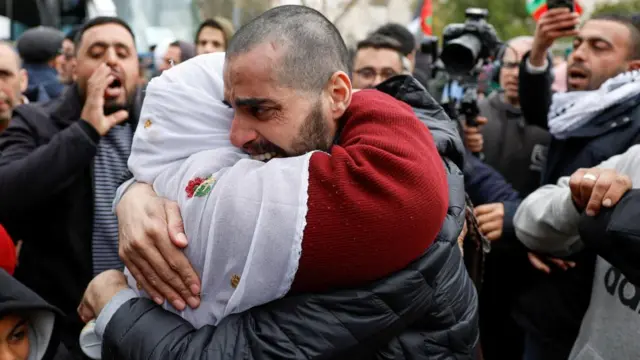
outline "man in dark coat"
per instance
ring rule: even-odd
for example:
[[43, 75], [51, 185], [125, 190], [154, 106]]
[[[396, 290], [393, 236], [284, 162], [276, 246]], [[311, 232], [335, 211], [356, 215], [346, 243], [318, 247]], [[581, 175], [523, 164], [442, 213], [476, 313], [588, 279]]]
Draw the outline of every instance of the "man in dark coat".
[[125, 170], [143, 92], [138, 87], [138, 62], [133, 35], [127, 24], [116, 18], [97, 18], [84, 25], [77, 46], [77, 84], [70, 86], [60, 98], [41, 104], [28, 104], [16, 108], [10, 125], [0, 136], [0, 222], [14, 238], [24, 240], [15, 277], [67, 315], [63, 320], [62, 339], [68, 349], [79, 354], [78, 339], [82, 324], [76, 313], [77, 306], [87, 285], [94, 275], [108, 269], [124, 268], [118, 256], [117, 220], [111, 210], [111, 203]]

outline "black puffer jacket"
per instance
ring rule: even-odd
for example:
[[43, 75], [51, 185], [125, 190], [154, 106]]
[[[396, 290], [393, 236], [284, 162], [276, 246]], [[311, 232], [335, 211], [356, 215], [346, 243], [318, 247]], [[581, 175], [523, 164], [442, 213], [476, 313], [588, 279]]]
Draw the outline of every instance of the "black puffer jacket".
[[448, 172], [450, 197], [450, 207], [441, 231], [434, 243], [421, 258], [400, 272], [363, 288], [326, 293], [290, 296], [224, 319], [217, 327], [209, 326], [196, 330], [188, 322], [145, 299], [132, 299], [118, 309], [106, 328], [103, 346], [103, 359], [164, 359], [442, 359], [473, 359], [478, 339], [477, 294], [464, 266], [456, 240], [464, 221], [465, 197], [462, 172], [463, 148], [455, 126], [429, 94], [412, 77], [403, 76], [393, 78], [380, 85], [379, 89], [409, 103], [431, 130]]

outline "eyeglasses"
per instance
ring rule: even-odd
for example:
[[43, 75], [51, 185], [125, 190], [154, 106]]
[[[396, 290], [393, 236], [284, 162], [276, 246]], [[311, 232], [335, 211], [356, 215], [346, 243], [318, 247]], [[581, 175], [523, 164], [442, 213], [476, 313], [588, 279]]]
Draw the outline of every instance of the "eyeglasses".
[[363, 78], [368, 80], [373, 79], [378, 76], [383, 79], [388, 79], [399, 74], [395, 70], [388, 68], [383, 69], [379, 72], [372, 68], [364, 68], [355, 71], [355, 73]]
[[501, 62], [501, 64], [500, 66], [504, 69], [515, 69], [519, 68], [520, 64], [519, 62]]

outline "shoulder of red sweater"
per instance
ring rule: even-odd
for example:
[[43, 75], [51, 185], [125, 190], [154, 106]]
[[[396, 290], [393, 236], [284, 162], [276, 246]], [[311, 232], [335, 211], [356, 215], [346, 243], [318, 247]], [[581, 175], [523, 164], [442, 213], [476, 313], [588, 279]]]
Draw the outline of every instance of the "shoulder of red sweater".
[[381, 91], [373, 89], [366, 89], [357, 91], [353, 94], [349, 108], [351, 110], [360, 109], [364, 106], [387, 110], [387, 111], [397, 109], [411, 110], [411, 107], [407, 104]]

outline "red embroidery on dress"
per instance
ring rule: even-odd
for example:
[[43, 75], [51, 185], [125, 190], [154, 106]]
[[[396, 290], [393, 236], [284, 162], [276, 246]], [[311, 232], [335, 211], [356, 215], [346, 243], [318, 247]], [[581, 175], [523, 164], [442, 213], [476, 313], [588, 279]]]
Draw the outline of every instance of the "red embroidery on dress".
[[203, 183], [206, 179], [204, 178], [197, 177], [189, 181], [188, 185], [186, 186], [185, 190], [187, 193], [188, 198], [192, 198], [194, 195], [195, 191], [199, 185]]

